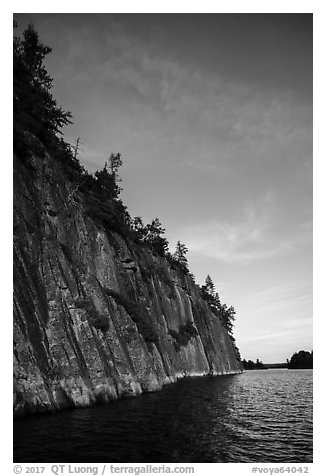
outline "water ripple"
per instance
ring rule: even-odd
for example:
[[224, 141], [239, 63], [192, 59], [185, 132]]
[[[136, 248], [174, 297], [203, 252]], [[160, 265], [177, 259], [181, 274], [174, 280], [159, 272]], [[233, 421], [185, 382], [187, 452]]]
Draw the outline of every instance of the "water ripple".
[[33, 416], [17, 420], [14, 424], [14, 462], [200, 462], [256, 462], [269, 463], [312, 462], [312, 371], [267, 370], [246, 372], [242, 375], [186, 379], [164, 388], [161, 392], [143, 395], [137, 398], [118, 401], [108, 405], [79, 410], [69, 410], [50, 415]]

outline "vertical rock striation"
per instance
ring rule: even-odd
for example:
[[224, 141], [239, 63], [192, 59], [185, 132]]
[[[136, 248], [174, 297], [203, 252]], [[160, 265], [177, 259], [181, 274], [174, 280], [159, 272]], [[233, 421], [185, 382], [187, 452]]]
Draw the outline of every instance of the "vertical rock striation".
[[71, 406], [86, 406], [148, 391], [155, 391], [183, 376], [236, 373], [242, 371], [235, 348], [226, 331], [204, 302], [194, 281], [179, 269], [173, 269], [166, 260], [104, 228], [86, 214], [82, 195], [65, 177], [59, 165], [48, 156], [28, 166], [15, 159], [14, 168], [14, 415], [59, 409]]

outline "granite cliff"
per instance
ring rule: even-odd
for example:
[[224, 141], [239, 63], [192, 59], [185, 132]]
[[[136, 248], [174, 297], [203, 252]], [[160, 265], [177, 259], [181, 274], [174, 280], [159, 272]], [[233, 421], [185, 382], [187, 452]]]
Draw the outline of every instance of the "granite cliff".
[[191, 276], [174, 267], [160, 256], [103, 227], [85, 212], [85, 200], [65, 174], [64, 167], [46, 153], [42, 159], [34, 157], [26, 164], [15, 157], [14, 164], [14, 415], [59, 409], [71, 406], [86, 406], [159, 389], [183, 376], [238, 373], [242, 370], [234, 344], [216, 316], [208, 308]]

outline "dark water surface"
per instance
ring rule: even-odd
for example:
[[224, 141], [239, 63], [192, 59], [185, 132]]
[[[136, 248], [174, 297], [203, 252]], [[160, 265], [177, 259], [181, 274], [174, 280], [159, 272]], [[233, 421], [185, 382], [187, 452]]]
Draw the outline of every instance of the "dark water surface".
[[184, 379], [158, 392], [85, 409], [66, 410], [53, 414], [23, 418], [14, 421], [14, 462], [121, 462], [285, 462], [312, 462], [312, 370], [271, 370], [247, 371], [241, 375]]

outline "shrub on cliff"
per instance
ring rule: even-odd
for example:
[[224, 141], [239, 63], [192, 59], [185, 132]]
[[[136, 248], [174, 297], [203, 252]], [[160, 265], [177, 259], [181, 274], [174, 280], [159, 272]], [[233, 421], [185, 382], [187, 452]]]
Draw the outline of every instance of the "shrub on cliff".
[[174, 345], [176, 350], [179, 351], [182, 346], [186, 346], [188, 344], [192, 337], [194, 337], [199, 334], [198, 333], [192, 322], [189, 319], [185, 324], [180, 326], [178, 331], [172, 330], [174, 329], [169, 329], [169, 334], [173, 337], [174, 341]]
[[143, 307], [139, 304], [135, 302], [131, 301], [120, 293], [109, 288], [105, 288], [106, 293], [108, 297], [113, 297], [117, 304], [123, 306], [125, 310], [131, 318], [136, 325], [139, 332], [142, 336], [146, 343], [149, 348], [155, 343], [157, 344], [158, 338], [153, 328], [152, 323], [147, 313]]

